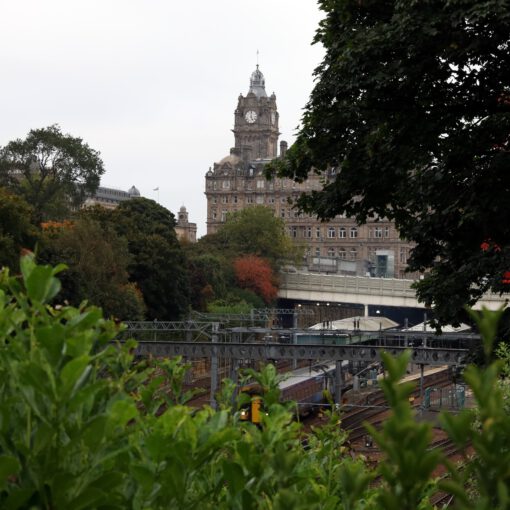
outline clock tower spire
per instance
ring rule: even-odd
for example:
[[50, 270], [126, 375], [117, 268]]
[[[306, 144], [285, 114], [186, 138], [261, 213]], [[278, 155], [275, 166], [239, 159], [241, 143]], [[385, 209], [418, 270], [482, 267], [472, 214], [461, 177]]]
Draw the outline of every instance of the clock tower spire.
[[277, 157], [277, 146], [279, 134], [278, 129], [278, 115], [275, 95], [267, 96], [265, 88], [265, 79], [257, 63], [255, 71], [251, 74], [249, 90], [246, 96], [240, 95], [235, 113], [234, 133], [235, 139], [235, 147], [244, 153], [250, 153], [250, 159], [271, 159]]

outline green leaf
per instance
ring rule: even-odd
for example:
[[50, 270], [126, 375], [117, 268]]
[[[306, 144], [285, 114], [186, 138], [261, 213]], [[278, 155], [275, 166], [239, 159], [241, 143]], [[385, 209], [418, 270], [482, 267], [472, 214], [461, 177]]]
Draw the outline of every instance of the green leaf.
[[0, 455], [0, 489], [4, 489], [7, 485], [8, 478], [14, 475], [17, 475], [21, 469], [21, 466], [18, 459], [16, 457], [5, 455]]
[[67, 398], [72, 397], [75, 392], [84, 384], [92, 368], [90, 365], [90, 356], [84, 355], [70, 361], [70, 362], [65, 365], [60, 374], [61, 383], [60, 392], [61, 397]]
[[22, 508], [26, 508], [26, 502], [31, 498], [34, 493], [34, 488], [27, 488], [13, 487], [9, 492], [3, 504], [3, 510], [18, 510]]
[[239, 493], [244, 489], [246, 482], [243, 471], [240, 465], [234, 462], [224, 460], [222, 463], [223, 474], [225, 479], [228, 483], [228, 489], [235, 494]]
[[60, 281], [53, 277], [53, 268], [50, 266], [34, 266], [25, 282], [28, 297], [34, 302], [45, 303], [54, 297], [59, 291], [61, 286]]
[[111, 406], [108, 413], [107, 431], [108, 437], [114, 434], [115, 430], [122, 429], [127, 425], [129, 421], [134, 420], [138, 415], [138, 411], [133, 401], [129, 400], [117, 400]]

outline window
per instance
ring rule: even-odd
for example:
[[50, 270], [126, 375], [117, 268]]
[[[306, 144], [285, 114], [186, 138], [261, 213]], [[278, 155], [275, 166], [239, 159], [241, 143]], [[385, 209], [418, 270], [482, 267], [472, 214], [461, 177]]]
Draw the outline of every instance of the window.
[[383, 236], [383, 231], [382, 227], [375, 227], [374, 230], [374, 237], [377, 238], [382, 238]]
[[249, 204], [253, 203], [253, 196], [249, 195], [251, 196], [247, 196], [246, 201]]
[[213, 196], [211, 200], [213, 204], [216, 204], [217, 202], [217, 197], [215, 196]]
[[257, 180], [257, 189], [264, 189], [265, 187], [265, 181], [263, 180]]
[[400, 250], [400, 258], [399, 256], [400, 263], [406, 264], [407, 262], [407, 250], [405, 247], [401, 247]]
[[221, 197], [221, 203], [226, 204], [228, 203], [228, 195], [225, 195]]
[[319, 257], [321, 254], [320, 247], [316, 247], [315, 250], [315, 256]]
[[356, 248], [352, 247], [350, 250], [350, 259], [352, 260], [356, 260], [357, 256], [357, 252]]
[[285, 208], [283, 208], [280, 210], [280, 214], [281, 218], [285, 218], [286, 212]]
[[321, 236], [321, 230], [319, 226], [317, 226], [316, 229], [316, 238], [320, 238]]
[[275, 198], [273, 197], [269, 197], [268, 199], [268, 203], [273, 204], [275, 203]]
[[358, 236], [358, 229], [355, 227], [351, 227], [350, 230], [350, 238], [357, 238]]
[[216, 210], [213, 210], [212, 213], [212, 218], [213, 220], [217, 220], [217, 214]]
[[338, 257], [343, 260], [347, 259], [346, 258], [346, 250], [343, 248], [339, 248], [338, 251]]
[[213, 190], [217, 190], [217, 181], [213, 181]]
[[384, 227], [384, 237], [389, 237], [389, 227]]
[[259, 204], [264, 204], [264, 196], [262, 195], [257, 195], [256, 199], [256, 203]]
[[340, 227], [339, 229], [338, 236], [340, 238], [346, 238], [346, 229], [344, 227]]
[[281, 203], [284, 204], [288, 201], [287, 200], [285, 197], [281, 197], [280, 200]]
[[334, 227], [328, 227], [328, 238], [335, 238], [335, 234], [336, 232]]
[[334, 257], [335, 255], [335, 248], [331, 247], [329, 247], [327, 251], [328, 256], [330, 257]]
[[233, 203], [236, 204], [238, 203], [238, 199], [237, 195], [234, 195], [233, 199]]
[[313, 237], [312, 236], [312, 227], [305, 227], [304, 236], [304, 237], [309, 238]]
[[222, 188], [225, 189], [230, 189], [230, 181], [228, 180], [224, 180], [222, 184]]
[[226, 221], [228, 211], [227, 210], [223, 210], [221, 214], [221, 221], [224, 222]]
[[293, 238], [297, 238], [297, 227], [295, 226], [291, 226], [289, 230], [290, 236]]

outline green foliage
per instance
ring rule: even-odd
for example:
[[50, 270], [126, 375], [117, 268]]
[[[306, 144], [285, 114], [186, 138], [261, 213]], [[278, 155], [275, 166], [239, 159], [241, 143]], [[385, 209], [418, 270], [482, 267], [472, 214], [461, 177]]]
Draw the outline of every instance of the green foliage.
[[31, 220], [32, 211], [29, 205], [20, 197], [14, 195], [4, 188], [0, 188], [0, 267], [6, 266], [12, 269], [17, 269], [20, 252], [22, 248], [32, 249], [37, 237], [36, 229]]
[[[220, 410], [216, 412], [207, 406], [198, 410], [185, 406], [192, 394], [182, 391], [186, 367], [179, 359], [134, 364], [132, 352], [137, 343], [130, 341], [123, 346], [111, 344], [121, 327], [102, 318], [99, 308], [50, 307], [61, 286], [57, 276], [64, 268], [36, 264], [31, 254], [21, 259], [21, 278], [10, 277], [7, 268], [0, 273], [0, 507], [5, 508], [78, 509], [123, 508], [163, 510], [169, 508], [319, 510], [432, 509], [429, 498], [438, 488], [456, 496], [456, 508], [477, 510], [509, 508], [510, 420], [498, 385], [502, 361], [490, 362], [487, 368], [468, 367], [465, 377], [478, 403], [478, 412], [466, 411], [456, 416], [445, 414], [441, 417], [448, 435], [463, 449], [470, 444], [476, 454], [459, 467], [443, 459], [441, 454], [430, 448], [430, 425], [416, 421], [408, 401], [411, 385], [399, 383], [410, 357], [383, 357], [388, 374], [381, 384], [393, 412], [380, 431], [370, 430], [386, 457], [375, 471], [360, 458], [352, 460], [337, 411], [327, 412], [329, 423], [305, 436], [291, 413], [292, 406], [279, 403], [279, 374], [271, 364], [258, 373], [250, 370], [247, 376], [261, 387], [265, 413], [260, 427], [239, 420], [239, 414], [232, 406], [235, 385], [228, 380], [219, 394]], [[483, 333], [489, 362], [500, 312], [484, 312], [478, 320]], [[450, 477], [436, 484], [430, 475], [441, 462], [448, 468]], [[465, 490], [467, 482], [473, 485], [469, 498]]]
[[[125, 499], [121, 490], [125, 476], [118, 468], [126, 459], [129, 433], [126, 424], [136, 418], [137, 410], [127, 391], [131, 377], [128, 372], [116, 370], [116, 365], [125, 369], [130, 364], [129, 345], [122, 349], [107, 346], [119, 330], [114, 324], [104, 321], [98, 309], [52, 308], [47, 305], [60, 289], [60, 282], [54, 277], [63, 267], [37, 266], [32, 256], [25, 256], [21, 263], [25, 294], [18, 280], [9, 277], [5, 269], [0, 276], [0, 465], [2, 491], [0, 498], [1, 508], [97, 508], [107, 504], [112, 508], [122, 508]], [[105, 368], [109, 370], [111, 378], [100, 377]]]
[[429, 508], [427, 499], [431, 492], [430, 479], [434, 470], [438, 465], [441, 456], [437, 450], [429, 450], [432, 437], [432, 427], [430, 423], [417, 423], [408, 399], [413, 389], [414, 383], [401, 383], [400, 380], [405, 376], [407, 367], [410, 360], [410, 353], [406, 353], [397, 358], [393, 358], [387, 354], [383, 355], [383, 362], [388, 374], [380, 383], [389, 404], [393, 411], [392, 415], [384, 424], [382, 431], [378, 432], [371, 426], [366, 426], [381, 449], [387, 455], [385, 461], [380, 463], [378, 470], [384, 482], [382, 489], [377, 496], [378, 508], [391, 509], [412, 509]]
[[286, 261], [295, 259], [298, 249], [286, 234], [283, 220], [276, 218], [269, 208], [262, 206], [256, 206], [243, 209], [228, 216], [226, 222], [220, 227], [215, 235], [215, 242], [220, 250], [225, 250], [231, 259], [247, 254], [262, 257], [270, 262], [273, 268], [277, 268]]
[[[449, 435], [461, 447], [471, 445], [475, 453], [465, 469], [461, 471], [450, 465], [452, 480], [440, 484], [443, 488], [455, 495], [460, 509], [501, 509], [510, 507], [510, 497], [508, 490], [510, 475], [508, 468], [510, 460], [510, 418], [499, 381], [503, 363], [499, 360], [491, 363], [484, 369], [473, 366], [467, 367], [464, 378], [472, 390], [477, 403], [477, 413], [466, 411], [457, 416], [444, 414], [442, 418], [443, 424]], [[484, 310], [482, 314], [472, 313], [480, 329], [483, 333], [484, 349], [489, 363], [498, 323], [502, 310], [494, 311]], [[469, 499], [464, 490], [466, 484], [474, 481], [477, 497], [475, 501]]]
[[186, 257], [189, 276], [191, 306], [193, 310], [200, 311], [206, 311], [209, 302], [216, 299], [220, 299], [225, 296], [230, 285], [232, 270], [225, 257], [210, 253], [201, 253], [201, 248], [195, 249], [201, 241], [197, 243], [189, 243], [183, 247]]
[[175, 220], [172, 213], [155, 202], [144, 198], [137, 198], [123, 202], [113, 211], [111, 216], [112, 226], [118, 234], [127, 240], [129, 253], [131, 257], [128, 267], [129, 279], [140, 287], [147, 309], [147, 317], [167, 320], [176, 319], [188, 311], [189, 301], [188, 276], [184, 254], [177, 240], [174, 228]]
[[241, 299], [222, 299], [210, 302], [207, 306], [207, 312], [211, 313], [222, 314], [249, 314], [253, 307], [251, 304]]
[[81, 219], [49, 227], [43, 233], [40, 246], [40, 260], [49, 263], [65, 262], [69, 269], [63, 276], [63, 290], [60, 297], [77, 307], [84, 299], [102, 308], [106, 316], [111, 316], [124, 320], [143, 320], [145, 307], [141, 293], [134, 284], [128, 282], [128, 265], [130, 261], [126, 240], [118, 236], [110, 224], [101, 225], [84, 214]]
[[429, 270], [427, 277], [416, 286], [422, 302], [436, 307], [436, 317], [445, 323], [462, 318], [464, 305], [476, 301], [486, 290], [507, 291], [503, 276], [510, 268], [510, 214], [507, 205], [507, 176], [510, 160], [507, 137], [510, 130], [510, 94], [508, 78], [510, 27], [510, 3], [498, 0], [483, 1], [319, 0], [324, 16], [314, 40], [325, 47], [325, 57], [316, 70], [316, 85], [306, 106], [300, 134], [282, 162], [273, 165], [272, 170], [301, 182], [312, 170], [324, 174], [324, 189], [300, 198], [302, 208], [325, 219], [344, 213], [362, 223], [374, 217], [393, 219], [402, 237], [417, 244], [409, 261], [411, 270]]
[[[235, 308], [239, 309], [239, 300], [246, 302], [253, 308], [265, 306], [264, 301], [257, 297], [262, 296], [268, 303], [274, 294], [273, 278], [254, 279], [259, 285], [247, 285], [235, 278], [233, 266], [236, 260], [241, 260], [246, 256], [261, 257], [269, 262], [272, 271], [277, 271], [286, 261], [299, 259], [301, 251], [286, 234], [283, 221], [275, 217], [269, 208], [257, 206], [244, 209], [228, 216], [226, 223], [221, 226], [216, 234], [205, 236], [195, 244], [186, 246], [190, 276], [193, 307], [198, 310], [213, 309], [220, 307]], [[248, 287], [258, 294], [239, 287]], [[251, 269], [255, 269], [256, 264], [251, 263]], [[242, 273], [247, 274], [246, 268]]]
[[71, 208], [79, 207], [88, 194], [94, 193], [99, 184], [101, 176], [104, 172], [103, 163], [98, 152], [92, 149], [80, 139], [62, 133], [57, 124], [46, 128], [31, 130], [25, 140], [18, 139], [10, 142], [0, 150], [0, 183], [24, 198], [33, 207], [35, 220], [39, 222], [45, 219], [56, 219], [67, 217]]

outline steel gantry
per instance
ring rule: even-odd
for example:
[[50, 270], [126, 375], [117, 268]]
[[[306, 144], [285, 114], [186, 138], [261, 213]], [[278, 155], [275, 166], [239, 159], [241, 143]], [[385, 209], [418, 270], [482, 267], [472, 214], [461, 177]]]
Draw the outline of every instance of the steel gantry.
[[[214, 406], [214, 396], [218, 387], [218, 359], [231, 360], [231, 365], [236, 366], [243, 361], [300, 360], [333, 361], [337, 363], [338, 372], [335, 378], [338, 387], [337, 400], [341, 394], [341, 361], [368, 363], [380, 362], [382, 352], [398, 355], [407, 350], [411, 350], [411, 362], [420, 366], [423, 375], [423, 366], [457, 366], [465, 363], [468, 348], [448, 348], [448, 342], [456, 342], [456, 347], [464, 338], [467, 344], [477, 340], [477, 335], [448, 334], [438, 336], [433, 332], [378, 332], [374, 341], [374, 332], [344, 331], [327, 329], [319, 330], [238, 325], [241, 321], [239, 316], [215, 316], [216, 322], [191, 319], [178, 322], [159, 321], [127, 322], [125, 330], [121, 333], [120, 340], [133, 336], [139, 342], [135, 352], [139, 356], [175, 357], [180, 356], [186, 359], [209, 358], [211, 371], [211, 402]], [[309, 344], [298, 343], [299, 335], [317, 336], [317, 343]], [[444, 343], [438, 347], [430, 347], [439, 337]], [[324, 344], [329, 335], [336, 337], [332, 344]], [[251, 316], [245, 320], [254, 321]]]

